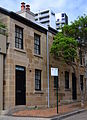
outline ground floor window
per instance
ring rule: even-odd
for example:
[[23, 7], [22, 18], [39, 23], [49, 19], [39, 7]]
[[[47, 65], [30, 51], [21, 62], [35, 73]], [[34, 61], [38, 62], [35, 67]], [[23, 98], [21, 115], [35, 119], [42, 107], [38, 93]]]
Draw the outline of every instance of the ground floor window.
[[58, 76], [54, 76], [54, 87], [56, 90], [58, 86], [59, 88], [58, 77]]
[[35, 90], [40, 91], [41, 89], [41, 70], [35, 69]]

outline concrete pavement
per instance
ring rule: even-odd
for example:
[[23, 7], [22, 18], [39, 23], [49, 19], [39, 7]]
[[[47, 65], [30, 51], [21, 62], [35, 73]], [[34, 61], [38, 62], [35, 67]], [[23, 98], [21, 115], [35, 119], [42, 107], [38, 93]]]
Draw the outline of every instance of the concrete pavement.
[[87, 111], [80, 111], [79, 113], [79, 111], [75, 113], [70, 115], [70, 116], [67, 115], [63, 116], [59, 117], [61, 116], [59, 116], [52, 118], [44, 118], [30, 117], [20, 117], [6, 116], [0, 116], [0, 120], [87, 120]]
[[57, 116], [53, 118], [45, 118], [31, 117], [20, 117], [6, 116], [0, 116], [0, 120], [87, 120], [87, 110], [83, 110], [81, 111], [76, 111], [69, 114], [66, 114], [62, 116]]

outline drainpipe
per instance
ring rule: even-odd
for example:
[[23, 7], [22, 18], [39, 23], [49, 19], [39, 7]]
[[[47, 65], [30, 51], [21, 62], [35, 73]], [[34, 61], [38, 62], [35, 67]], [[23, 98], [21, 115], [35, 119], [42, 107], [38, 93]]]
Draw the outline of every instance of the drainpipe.
[[49, 53], [48, 40], [48, 30], [47, 32], [47, 73], [48, 85], [48, 109], [49, 107]]

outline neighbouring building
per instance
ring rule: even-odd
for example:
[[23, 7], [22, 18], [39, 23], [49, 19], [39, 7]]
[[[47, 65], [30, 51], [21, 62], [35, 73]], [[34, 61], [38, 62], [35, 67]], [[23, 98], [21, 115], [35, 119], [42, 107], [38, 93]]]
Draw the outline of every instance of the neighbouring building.
[[[7, 45], [6, 54], [4, 58], [4, 66], [0, 66], [1, 67], [3, 67], [0, 72], [1, 76], [3, 73], [3, 77], [0, 80], [0, 90], [1, 88], [0, 96], [0, 100], [2, 100], [2, 102], [0, 102], [2, 105], [1, 109], [2, 109], [6, 110], [14, 107], [19, 105], [34, 106], [40, 107], [41, 106], [48, 106], [48, 97], [49, 99], [49, 105], [52, 106], [56, 106], [56, 82], [58, 82], [59, 102], [68, 101], [80, 100], [81, 95], [80, 93], [80, 88], [84, 88], [82, 89], [83, 91], [85, 87], [84, 72], [84, 61], [82, 56], [81, 58], [80, 65], [74, 61], [72, 62], [75, 66], [76, 72], [76, 78], [73, 70], [72, 67], [67, 65], [63, 63], [59, 60], [51, 56], [50, 52], [51, 44], [52, 46], [54, 36], [58, 31], [50, 26], [49, 25], [47, 29], [39, 25], [33, 21], [34, 14], [31, 14], [30, 9], [26, 9], [25, 5], [26, 4], [22, 3], [21, 10], [20, 14], [19, 12], [15, 13], [11, 11], [8, 11], [2, 8], [0, 8], [0, 21], [4, 23], [7, 27], [8, 32]], [[57, 77], [52, 77], [51, 74], [51, 67], [54, 67], [59, 69], [59, 76]], [[1, 43], [2, 38], [0, 35], [0, 50], [2, 46]], [[0, 54], [0, 65], [2, 65], [1, 60], [1, 55], [3, 54]], [[19, 15], [23, 12], [24, 16]], [[24, 15], [27, 14], [28, 18]], [[83, 87], [78, 87], [81, 85]], [[80, 77], [80, 82], [79, 79], [79, 75]], [[48, 93], [49, 90], [49, 95]]]
[[63, 29], [61, 28], [66, 24], [68, 24], [68, 17], [66, 13], [57, 13], [56, 15], [55, 13], [56, 19], [56, 28], [59, 32]]
[[56, 29], [56, 23], [55, 14], [52, 10], [48, 9], [47, 10], [43, 10], [36, 13], [35, 16], [35, 21], [40, 23], [44, 25], [43, 26], [47, 27], [47, 29], [49, 25], [51, 27], [55, 29]]

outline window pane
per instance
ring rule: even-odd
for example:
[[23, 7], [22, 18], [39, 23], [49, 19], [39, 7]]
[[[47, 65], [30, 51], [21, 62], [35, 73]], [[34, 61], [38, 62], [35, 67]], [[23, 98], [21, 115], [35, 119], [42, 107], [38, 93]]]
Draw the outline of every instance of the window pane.
[[40, 54], [40, 36], [36, 34], [34, 36], [34, 48], [35, 54]]
[[69, 89], [69, 72], [65, 71], [65, 88], [68, 89]]
[[17, 26], [15, 26], [15, 47], [18, 48], [23, 49], [23, 29]]
[[41, 70], [35, 70], [35, 90], [41, 90]]

